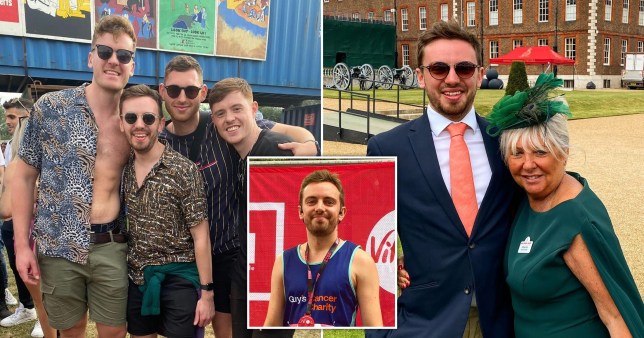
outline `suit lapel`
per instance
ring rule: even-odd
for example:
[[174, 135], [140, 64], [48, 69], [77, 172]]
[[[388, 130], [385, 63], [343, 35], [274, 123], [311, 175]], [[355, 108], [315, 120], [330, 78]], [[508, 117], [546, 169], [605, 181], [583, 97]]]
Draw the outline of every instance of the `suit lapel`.
[[417, 162], [420, 168], [432, 194], [433, 194], [455, 227], [466, 236], [464, 228], [457, 213], [450, 195], [443, 179], [437, 157], [435, 146], [433, 142], [432, 133], [426, 112], [411, 124], [408, 135], [410, 144]]
[[502, 177], [507, 169], [500, 154], [499, 145], [498, 146], [499, 139], [496, 137], [491, 137], [485, 130], [489, 123], [482, 117], [477, 115], [477, 121], [482, 134], [483, 141], [485, 146], [486, 152], [492, 175], [485, 195], [483, 199], [477, 216], [477, 221], [475, 222], [474, 231], [477, 228], [476, 223], [478, 223], [480, 219], [486, 219], [488, 212], [494, 212], [494, 210], [490, 210], [489, 204], [494, 203], [495, 195], [494, 193], [505, 187], [500, 187], [503, 181]]

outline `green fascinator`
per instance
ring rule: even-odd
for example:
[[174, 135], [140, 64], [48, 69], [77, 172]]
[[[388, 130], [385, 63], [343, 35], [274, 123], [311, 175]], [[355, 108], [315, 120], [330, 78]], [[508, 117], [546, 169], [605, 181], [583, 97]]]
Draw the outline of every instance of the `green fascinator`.
[[490, 114], [487, 118], [489, 124], [486, 129], [487, 133], [492, 136], [496, 136], [505, 130], [512, 129], [523, 128], [538, 124], [544, 123], [550, 119], [554, 115], [559, 113], [571, 116], [570, 110], [563, 100], [554, 100], [560, 95], [552, 95], [552, 90], [563, 85], [563, 79], [556, 79], [552, 73], [548, 74], [542, 73], [538, 78], [534, 86], [528, 89], [524, 92], [518, 91], [513, 95], [506, 95], [498, 102], [494, 106]]

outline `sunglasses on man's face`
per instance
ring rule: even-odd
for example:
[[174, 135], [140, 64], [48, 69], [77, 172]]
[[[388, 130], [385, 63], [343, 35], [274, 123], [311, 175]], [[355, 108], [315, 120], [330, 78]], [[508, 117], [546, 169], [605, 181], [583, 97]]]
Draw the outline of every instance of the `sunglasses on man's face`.
[[[141, 117], [145, 125], [153, 125], [156, 120], [158, 116], [152, 113], [144, 113]], [[127, 112], [129, 113], [124, 114], [124, 121], [131, 125], [136, 123], [139, 117], [138, 115], [132, 112]]]
[[[448, 75], [452, 66], [446, 63], [442, 62], [435, 62], [425, 66], [419, 66], [420, 69], [426, 68], [430, 74], [433, 78], [437, 80], [441, 80], [445, 79]], [[480, 66], [468, 61], [464, 61], [458, 63], [453, 66], [455, 71], [459, 78], [463, 79], [467, 79], [472, 77], [477, 69], [482, 66]]]
[[101, 60], [109, 60], [114, 52], [115, 52], [118, 60], [122, 64], [128, 64], [132, 60], [134, 56], [134, 52], [129, 50], [123, 49], [119, 49], [115, 51], [110, 46], [101, 45], [97, 44], [94, 49], [97, 49], [97, 54]]
[[190, 99], [195, 99], [198, 95], [201, 89], [200, 87], [194, 86], [190, 86], [182, 87], [175, 85], [169, 85], [165, 87], [167, 93], [170, 98], [176, 99], [180, 94], [182, 90], [184, 91], [187, 98]]

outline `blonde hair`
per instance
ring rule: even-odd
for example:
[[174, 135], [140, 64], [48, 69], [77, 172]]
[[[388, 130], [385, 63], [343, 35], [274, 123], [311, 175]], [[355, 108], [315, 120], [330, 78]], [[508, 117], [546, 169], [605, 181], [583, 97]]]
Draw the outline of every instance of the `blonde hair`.
[[211, 110], [213, 105], [221, 101], [229, 94], [238, 91], [249, 101], [252, 102], [253, 100], [253, 94], [252, 89], [248, 82], [241, 78], [225, 78], [216, 83], [213, 87], [210, 94], [208, 99]]
[[19, 118], [18, 123], [12, 137], [11, 144], [11, 151], [12, 157], [11, 161], [19, 157], [17, 156], [19, 149], [27, 123], [27, 118], [23, 117], [24, 118]]
[[567, 125], [567, 116], [563, 114], [554, 114], [547, 122], [530, 126], [525, 128], [511, 129], [504, 130], [500, 137], [500, 148], [502, 156], [507, 165], [508, 157], [517, 152], [517, 143], [521, 142], [525, 149], [549, 151], [558, 160], [567, 160], [569, 147], [569, 135]]
[[102, 18], [96, 25], [93, 33], [91, 47], [95, 49], [96, 41], [99, 36], [106, 34], [112, 34], [114, 38], [117, 38], [124, 34], [129, 37], [130, 37], [133, 43], [133, 49], [136, 49], [137, 38], [132, 25], [128, 19], [119, 15], [110, 15]]

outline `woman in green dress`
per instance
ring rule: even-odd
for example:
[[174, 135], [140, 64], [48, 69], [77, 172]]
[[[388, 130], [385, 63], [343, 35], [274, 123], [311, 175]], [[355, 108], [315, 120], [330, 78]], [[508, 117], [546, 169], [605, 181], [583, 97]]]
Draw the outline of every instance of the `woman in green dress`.
[[[644, 304], [630, 272], [606, 209], [603, 204], [590, 188], [588, 182], [577, 173], [566, 172], [566, 164], [569, 152], [569, 137], [566, 118], [571, 114], [565, 101], [551, 94], [551, 90], [562, 85], [562, 80], [554, 78], [552, 74], [541, 74], [533, 88], [503, 98], [494, 107], [488, 118], [490, 122], [487, 132], [493, 136], [500, 135], [500, 148], [510, 172], [517, 183], [527, 192], [519, 206], [508, 241], [504, 265], [513, 305], [516, 338], [580, 338], [629, 337], [644, 338]], [[409, 285], [409, 277], [400, 258], [399, 263], [398, 285], [403, 289]]]
[[577, 173], [565, 172], [569, 150], [567, 118], [570, 114], [566, 102], [550, 94], [551, 90], [561, 85], [563, 81], [542, 73], [533, 88], [504, 98], [496, 104], [489, 118], [488, 134], [500, 134], [500, 149], [513, 178], [526, 192], [526, 198], [520, 203], [508, 241], [505, 262], [506, 280], [510, 288], [515, 317], [515, 331], [517, 338], [546, 337], [553, 338], [644, 337], [644, 304], [626, 262], [606, 209], [603, 204], [590, 188], [588, 182]]

